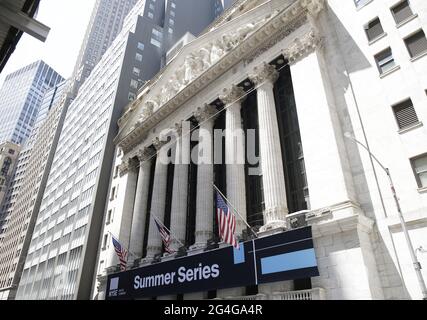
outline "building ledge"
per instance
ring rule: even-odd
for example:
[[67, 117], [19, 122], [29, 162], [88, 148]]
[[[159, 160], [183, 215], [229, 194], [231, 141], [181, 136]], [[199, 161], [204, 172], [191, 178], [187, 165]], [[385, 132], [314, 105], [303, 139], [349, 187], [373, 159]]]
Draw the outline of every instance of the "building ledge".
[[419, 128], [423, 126], [423, 123], [422, 122], [418, 122], [410, 126], [399, 130], [398, 132], [399, 134], [403, 134], [413, 130]]
[[365, 7], [371, 3], [373, 2], [373, 0], [369, 0], [371, 1], [368, 1], [364, 4], [359, 7], [357, 7], [357, 11], [358, 11]]
[[385, 32], [383, 33], [377, 37], [370, 41], [369, 42], [369, 43], [367, 44], [372, 45], [382, 39], [386, 37], [387, 35], [387, 33]]
[[417, 15], [416, 13], [411, 16], [407, 18], [401, 22], [397, 24], [396, 23], [396, 28], [399, 28], [413, 20], [418, 17], [418, 13]]
[[400, 68], [400, 65], [398, 65], [389, 70], [381, 74], [380, 73], [380, 78], [382, 79], [391, 74], [395, 72], [396, 71], [400, 70], [401, 66]]
[[419, 188], [418, 191], [421, 195], [422, 194], [427, 193], [427, 187], [422, 187], [424, 188]]
[[414, 62], [426, 56], [427, 56], [427, 51], [424, 52], [410, 59], [411, 62]]

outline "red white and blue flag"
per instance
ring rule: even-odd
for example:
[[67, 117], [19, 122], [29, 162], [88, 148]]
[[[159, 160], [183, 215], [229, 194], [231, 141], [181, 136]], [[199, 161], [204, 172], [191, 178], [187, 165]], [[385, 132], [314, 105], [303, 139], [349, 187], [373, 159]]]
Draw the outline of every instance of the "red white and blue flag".
[[220, 239], [238, 249], [240, 248], [239, 243], [234, 234], [236, 227], [236, 219], [234, 214], [233, 214], [223, 198], [216, 190], [216, 199], [217, 219]]
[[168, 229], [155, 217], [154, 216], [154, 220], [155, 222], [162, 239], [165, 249], [166, 252], [170, 254], [175, 252], [174, 250], [170, 248], [170, 245], [172, 241], [170, 233]]
[[120, 243], [114, 236], [112, 236], [112, 240], [115, 251], [119, 259], [120, 263], [121, 270], [124, 271], [126, 270], [127, 262], [127, 256], [128, 252]]

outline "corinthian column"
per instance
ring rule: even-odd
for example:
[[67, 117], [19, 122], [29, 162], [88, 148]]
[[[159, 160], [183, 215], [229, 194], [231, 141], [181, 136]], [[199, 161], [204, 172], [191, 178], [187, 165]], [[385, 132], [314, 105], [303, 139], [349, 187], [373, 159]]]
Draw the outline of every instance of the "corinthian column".
[[177, 240], [178, 239], [181, 243], [185, 243], [186, 233], [187, 207], [188, 185], [188, 176], [190, 152], [190, 132], [189, 123], [185, 122], [182, 124], [176, 125], [176, 130], [177, 138], [176, 142], [175, 163], [172, 198], [171, 213], [171, 232], [174, 238], [172, 239], [175, 249], [181, 245]]
[[138, 257], [142, 257], [144, 235], [147, 213], [148, 196], [150, 180], [151, 162], [151, 158], [154, 154], [147, 148], [138, 152], [139, 168], [137, 187], [136, 191], [132, 222], [130, 242], [129, 250]]
[[[236, 209], [242, 217], [246, 220], [246, 201], [245, 178], [245, 141], [244, 143], [245, 136], [242, 125], [241, 110], [241, 98], [245, 95], [245, 91], [241, 88], [233, 85], [231, 89], [224, 89], [224, 95], [219, 98], [226, 104], [225, 152], [226, 168], [227, 197], [230, 202]], [[245, 223], [240, 216], [236, 215], [236, 235], [240, 234], [246, 227]]]
[[161, 252], [162, 246], [162, 242], [161, 237], [154, 221], [154, 216], [162, 222], [163, 222], [165, 213], [166, 199], [167, 179], [168, 165], [164, 160], [168, 157], [166, 156], [168, 149], [164, 142], [162, 142], [157, 138], [153, 143], [158, 153], [156, 161], [154, 178], [151, 205], [151, 210], [147, 246], [147, 258], [151, 258], [155, 255]]
[[285, 218], [288, 213], [285, 180], [282, 157], [280, 139], [274, 95], [273, 91], [274, 83], [278, 77], [278, 73], [274, 67], [265, 63], [262, 66], [255, 68], [255, 74], [249, 77], [258, 87], [257, 92], [257, 97], [259, 128], [261, 168], [263, 175], [263, 184], [265, 208], [264, 217], [264, 225], [263, 229], [266, 230], [277, 227], [285, 226]]
[[197, 179], [196, 219], [195, 242], [196, 246], [204, 246], [213, 234], [213, 146], [213, 129], [214, 121], [213, 117], [217, 111], [215, 107], [210, 105], [205, 105], [204, 109], [199, 107], [195, 115], [196, 118], [200, 125], [199, 130], [199, 153]]

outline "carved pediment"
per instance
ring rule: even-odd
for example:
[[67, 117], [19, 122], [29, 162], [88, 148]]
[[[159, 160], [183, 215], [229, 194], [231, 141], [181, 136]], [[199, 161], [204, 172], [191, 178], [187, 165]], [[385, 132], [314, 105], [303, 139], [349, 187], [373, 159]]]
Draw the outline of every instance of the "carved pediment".
[[[301, 26], [307, 23], [307, 16], [317, 14], [324, 0], [271, 0], [253, 9], [207, 33], [202, 35], [185, 46], [181, 50], [169, 64], [143, 88], [137, 100], [129, 106], [119, 122], [120, 131], [115, 140], [123, 149], [125, 153], [129, 151], [144, 140], [153, 128], [175, 110], [209, 84], [240, 61], [248, 62], [296, 30], [301, 30]], [[287, 48], [283, 48], [285, 57], [292, 63], [298, 60], [303, 51], [307, 52], [319, 45], [319, 38], [314, 29], [312, 32], [301, 34]]]
[[119, 126], [124, 126], [135, 112], [139, 112], [138, 119], [134, 125], [136, 126], [169, 101], [212, 66], [219, 62], [224, 56], [235, 48], [269, 20], [273, 18], [278, 11], [273, 14], [271, 12], [263, 13], [264, 12], [257, 13], [254, 9], [254, 12], [247, 12], [241, 17], [235, 19], [203, 35], [184, 47], [171, 63], [154, 79], [147, 84], [150, 88], [150, 92], [145, 94], [129, 106], [119, 121]]

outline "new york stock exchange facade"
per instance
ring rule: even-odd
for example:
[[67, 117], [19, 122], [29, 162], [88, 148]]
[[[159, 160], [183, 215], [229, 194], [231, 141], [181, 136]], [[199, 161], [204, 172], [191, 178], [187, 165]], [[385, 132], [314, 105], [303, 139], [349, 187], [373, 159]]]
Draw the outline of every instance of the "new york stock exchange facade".
[[[119, 132], [115, 140], [117, 150], [113, 169], [101, 243], [94, 289], [94, 299], [304, 299], [364, 299], [405, 298], [403, 284], [396, 285], [390, 295], [381, 280], [377, 255], [381, 255], [374, 218], [368, 216], [360, 204], [349, 168], [351, 164], [345, 150], [345, 141], [334, 94], [334, 79], [328, 74], [328, 65], [338, 58], [328, 53], [336, 52], [328, 24], [328, 9], [323, 0], [271, 1], [242, 1], [228, 21], [219, 21], [209, 31], [182, 48], [170, 63], [153, 79], [143, 87], [137, 99], [128, 106], [119, 122]], [[244, 217], [257, 233], [256, 238], [238, 215], [236, 232], [241, 242], [240, 251], [218, 241], [214, 184], [224, 193], [232, 206]], [[129, 250], [127, 270], [121, 273], [111, 240], [112, 234]], [[166, 253], [153, 217], [162, 221], [172, 234], [174, 253]]]

